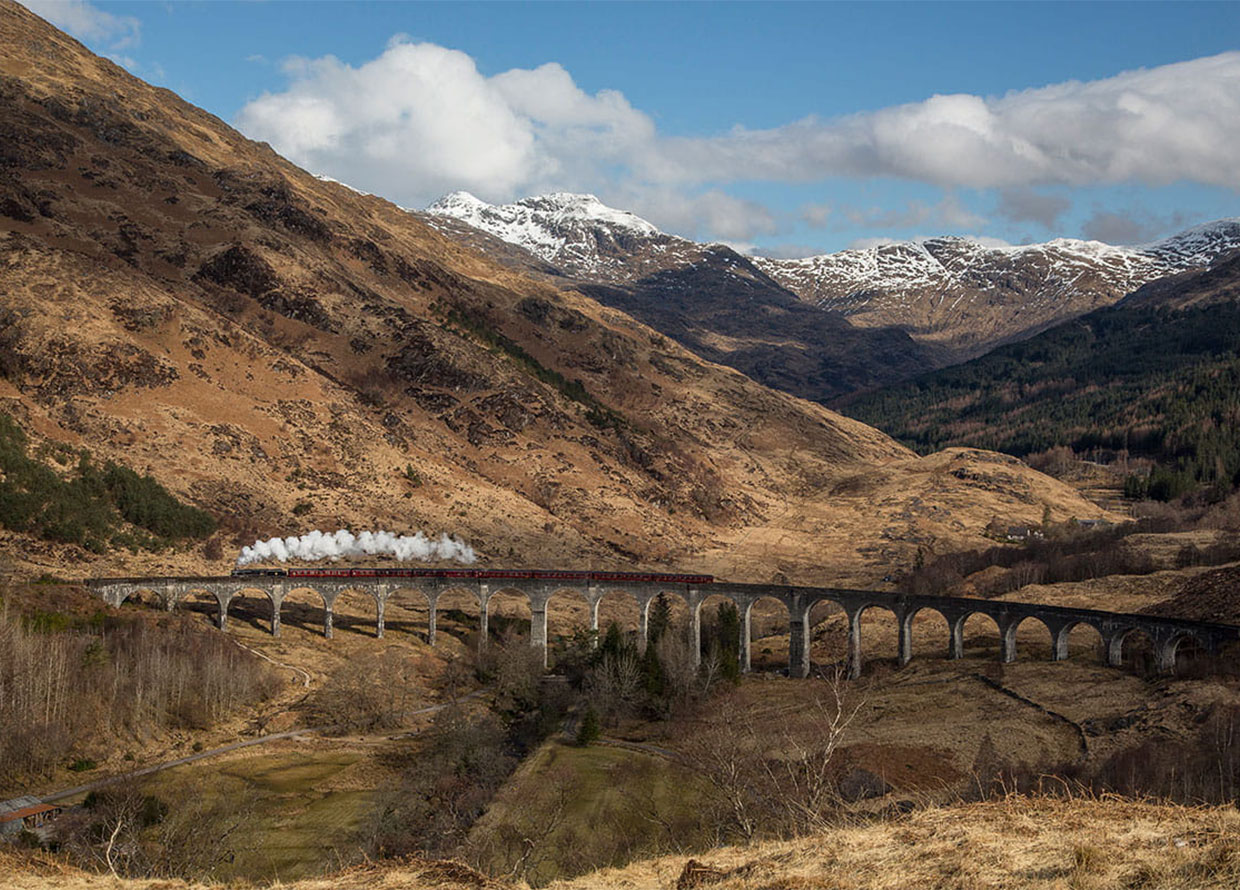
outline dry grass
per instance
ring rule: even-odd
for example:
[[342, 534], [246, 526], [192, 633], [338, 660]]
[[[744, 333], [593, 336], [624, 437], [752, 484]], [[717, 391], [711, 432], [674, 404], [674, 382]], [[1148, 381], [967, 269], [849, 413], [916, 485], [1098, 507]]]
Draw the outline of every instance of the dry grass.
[[[988, 888], [1051, 888], [1066, 890], [1110, 890], [1114, 888], [1182, 888], [1233, 887], [1240, 884], [1240, 813], [1231, 808], [1185, 808], [1112, 799], [1067, 801], [1014, 797], [1002, 801], [924, 809], [904, 818], [838, 829], [796, 841], [714, 851], [701, 860], [729, 874], [713, 886], [723, 890], [771, 890], [796, 887], [841, 890], [894, 890], [915, 887], [969, 890]], [[550, 885], [557, 890], [591, 890], [595, 888], [672, 887], [687, 858], [678, 856], [638, 863], [624, 869], [601, 871], [574, 881]]]
[[[1240, 813], [1234, 808], [1192, 808], [1108, 798], [1070, 800], [1012, 797], [993, 802], [925, 808], [903, 817], [838, 828], [794, 841], [719, 849], [696, 857], [725, 874], [711, 886], [724, 890], [776, 890], [780, 888], [831, 888], [835, 890], [903, 890], [908, 887], [971, 890], [998, 888], [1043, 888], [1047, 890], [1116, 890], [1134, 888], [1197, 890], [1240, 886]], [[356, 890], [503, 887], [459, 863], [408, 860], [388, 865], [366, 865], [330, 877], [280, 885], [292, 890]], [[30, 858], [0, 851], [0, 884], [12, 890], [182, 890], [193, 885], [164, 881], [124, 881], [72, 871], [46, 855]], [[689, 857], [679, 854], [606, 870], [550, 885], [555, 890], [674, 887]]]

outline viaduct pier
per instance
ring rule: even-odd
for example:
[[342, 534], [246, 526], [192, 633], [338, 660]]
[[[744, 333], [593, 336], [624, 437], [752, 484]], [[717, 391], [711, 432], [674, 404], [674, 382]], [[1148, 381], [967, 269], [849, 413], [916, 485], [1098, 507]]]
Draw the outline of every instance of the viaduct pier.
[[897, 660], [902, 665], [911, 661], [913, 618], [925, 609], [943, 616], [949, 630], [944, 657], [963, 658], [965, 622], [973, 615], [989, 616], [997, 628], [1000, 642], [998, 659], [1006, 664], [1016, 660], [1016, 629], [1032, 618], [1050, 633], [1052, 660], [1067, 659], [1069, 633], [1080, 624], [1095, 628], [1101, 640], [1107, 665], [1121, 666], [1128, 641], [1143, 635], [1149, 641], [1158, 671], [1173, 671], [1179, 647], [1188, 642], [1207, 654], [1218, 654], [1227, 643], [1240, 640], [1240, 627], [1161, 617], [1026, 603], [954, 597], [918, 596], [881, 591], [718, 582], [701, 585], [637, 582], [618, 584], [569, 583], [520, 578], [493, 580], [418, 578], [291, 578], [275, 575], [87, 579], [85, 586], [114, 608], [138, 593], [153, 595], [170, 611], [192, 594], [203, 593], [215, 598], [218, 628], [226, 629], [230, 603], [242, 593], [256, 593], [270, 600], [270, 631], [278, 637], [283, 599], [294, 590], [310, 590], [322, 600], [324, 637], [332, 638], [334, 603], [348, 590], [372, 597], [376, 607], [376, 636], [383, 637], [386, 605], [398, 596], [423, 598], [428, 607], [426, 642], [435, 645], [438, 603], [443, 594], [459, 590], [479, 605], [481, 641], [486, 644], [490, 599], [501, 592], [526, 598], [531, 612], [530, 644], [541, 650], [545, 665], [548, 639], [547, 604], [556, 596], [577, 597], [588, 605], [591, 631], [598, 631], [599, 604], [605, 595], [621, 592], [639, 606], [639, 645], [645, 646], [651, 602], [661, 594], [680, 596], [689, 608], [691, 649], [700, 660], [703, 603], [709, 598], [722, 597], [736, 606], [740, 620], [739, 659], [742, 672], [751, 669], [751, 615], [754, 605], [765, 598], [784, 604], [789, 618], [789, 677], [810, 675], [810, 614], [815, 605], [826, 602], [840, 606], [848, 620], [848, 675], [860, 677], [862, 665], [861, 616], [872, 607], [892, 613], [897, 625]]

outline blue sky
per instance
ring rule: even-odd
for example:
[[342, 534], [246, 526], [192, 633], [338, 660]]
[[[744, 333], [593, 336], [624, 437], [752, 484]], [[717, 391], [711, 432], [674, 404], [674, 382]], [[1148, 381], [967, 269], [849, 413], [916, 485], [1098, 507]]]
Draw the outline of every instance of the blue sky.
[[886, 239], [950, 233], [979, 235], [1014, 242], [1085, 236], [1132, 244], [1240, 210], [1240, 4], [566, 3], [101, 2], [30, 0], [32, 8], [146, 79], [176, 91], [309, 168], [410, 206], [423, 206], [444, 191], [462, 187], [495, 202], [549, 190], [589, 191], [678, 234], [753, 246], [759, 253], [804, 254]]

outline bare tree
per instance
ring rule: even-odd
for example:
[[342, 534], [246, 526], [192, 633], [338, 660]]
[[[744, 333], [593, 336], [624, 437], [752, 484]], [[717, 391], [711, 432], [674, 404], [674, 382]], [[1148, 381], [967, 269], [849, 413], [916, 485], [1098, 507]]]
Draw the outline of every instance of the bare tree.
[[803, 713], [808, 714], [811, 730], [809, 734], [792, 732], [784, 728], [779, 734], [779, 757], [763, 760], [763, 768], [773, 787], [781, 789], [780, 800], [797, 832], [824, 827], [839, 801], [835, 776], [835, 758], [848, 730], [865, 703], [860, 699], [849, 701], [846, 694], [848, 689], [840, 671], [836, 670], [825, 682], [816, 688], [814, 696]]
[[409, 658], [398, 650], [392, 649], [378, 655], [372, 655], [349, 660], [329, 678], [328, 682], [315, 692], [312, 701], [318, 721], [342, 729], [389, 729], [402, 725], [415, 700], [414, 691], [417, 686]]
[[732, 832], [749, 841], [758, 833], [777, 835], [802, 833], [826, 825], [838, 808], [836, 757], [849, 729], [864, 703], [849, 700], [847, 684], [838, 672], [819, 684], [793, 724], [761, 718], [734, 697], [725, 697], [698, 736], [691, 752], [712, 788], [719, 818]]
[[630, 713], [638, 702], [642, 678], [641, 667], [637, 657], [633, 652], [625, 650], [613, 655], [606, 656], [601, 663], [588, 672], [585, 682], [586, 698], [595, 706], [605, 723], [613, 726], [622, 717]]

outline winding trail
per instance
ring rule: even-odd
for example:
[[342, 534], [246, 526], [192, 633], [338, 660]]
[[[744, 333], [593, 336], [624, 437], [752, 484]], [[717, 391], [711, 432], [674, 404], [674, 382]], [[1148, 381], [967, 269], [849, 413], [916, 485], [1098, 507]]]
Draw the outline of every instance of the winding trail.
[[278, 667], [292, 672], [295, 676], [300, 675], [303, 687], [309, 689], [311, 685], [311, 675], [303, 669], [277, 661], [259, 650], [251, 647], [231, 637], [230, 638], [237, 646]]

